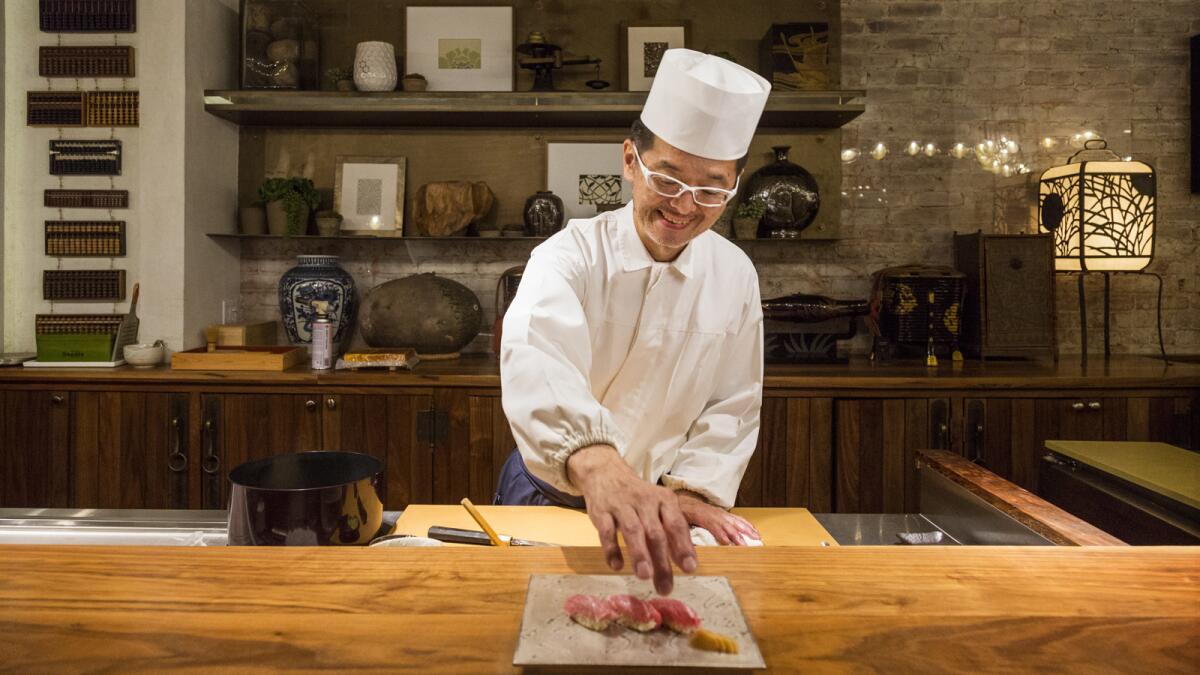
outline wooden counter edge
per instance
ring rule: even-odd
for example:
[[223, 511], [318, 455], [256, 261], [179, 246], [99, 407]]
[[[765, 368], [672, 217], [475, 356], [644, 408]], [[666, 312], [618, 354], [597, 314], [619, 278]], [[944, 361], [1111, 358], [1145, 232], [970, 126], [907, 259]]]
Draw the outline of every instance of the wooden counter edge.
[[1124, 542], [1026, 490], [1006, 480], [958, 455], [946, 451], [927, 449], [917, 451], [917, 459], [998, 509], [1057, 545], [1080, 546], [1125, 546]]

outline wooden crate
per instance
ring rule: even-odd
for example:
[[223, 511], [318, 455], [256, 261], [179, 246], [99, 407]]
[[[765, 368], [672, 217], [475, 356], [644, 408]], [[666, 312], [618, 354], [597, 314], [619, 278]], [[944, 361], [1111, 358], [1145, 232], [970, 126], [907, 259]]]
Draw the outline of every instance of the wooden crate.
[[285, 346], [263, 347], [244, 346], [246, 347], [218, 347], [210, 353], [205, 347], [173, 353], [171, 365], [172, 369], [187, 370], [226, 370], [249, 371], [284, 371], [300, 363], [306, 355], [306, 351], [303, 347]]

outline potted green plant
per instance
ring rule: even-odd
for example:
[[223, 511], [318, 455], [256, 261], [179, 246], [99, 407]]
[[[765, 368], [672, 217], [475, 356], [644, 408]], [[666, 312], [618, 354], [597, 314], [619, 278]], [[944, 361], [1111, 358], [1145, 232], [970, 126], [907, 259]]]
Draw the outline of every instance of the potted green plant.
[[418, 73], [410, 73], [404, 75], [402, 79], [402, 87], [404, 91], [410, 91], [414, 92], [425, 91], [428, 83], [425, 77]]
[[737, 239], [756, 239], [759, 221], [764, 213], [766, 205], [764, 200], [760, 197], [753, 197], [739, 204], [734, 215], [734, 231]]
[[343, 218], [341, 214], [334, 210], [324, 210], [316, 213], [315, 218], [317, 227], [318, 235], [323, 236], [336, 236], [339, 234]]
[[311, 210], [317, 207], [320, 200], [319, 195], [310, 179], [301, 177], [290, 177], [286, 178], [268, 178], [260, 187], [258, 191], [259, 199], [266, 204], [268, 231], [274, 235], [294, 236], [304, 233]]
[[353, 73], [349, 68], [339, 67], [328, 68], [325, 73], [327, 80], [333, 84], [336, 90], [341, 91], [354, 91]]

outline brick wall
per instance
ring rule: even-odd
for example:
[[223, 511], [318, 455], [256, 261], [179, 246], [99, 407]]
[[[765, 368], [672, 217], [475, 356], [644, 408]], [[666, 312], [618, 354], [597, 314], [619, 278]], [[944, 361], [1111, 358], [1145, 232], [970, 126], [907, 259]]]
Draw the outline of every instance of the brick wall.
[[[1200, 197], [1188, 192], [1188, 36], [1200, 31], [1200, 5], [1193, 0], [1081, 1], [957, 0], [951, 3], [848, 0], [841, 7], [843, 29], [842, 88], [867, 90], [867, 113], [843, 130], [843, 145], [865, 148], [877, 141], [888, 143], [891, 153], [883, 162], [864, 157], [843, 167], [842, 239], [836, 242], [750, 243], [747, 248], [758, 267], [764, 297], [802, 291], [845, 297], [866, 297], [872, 270], [908, 262], [951, 263], [951, 232], [1018, 232], [1030, 229], [1036, 209], [1036, 179], [1042, 170], [1063, 161], [1075, 149], [1062, 145], [1048, 151], [1036, 149], [1042, 136], [1064, 138], [1085, 128], [1105, 134], [1116, 152], [1150, 163], [1158, 170], [1159, 216], [1155, 258], [1149, 269], [1164, 275], [1163, 328], [1168, 351], [1200, 353]], [[502, 270], [523, 261], [530, 247], [524, 243], [479, 241], [370, 244], [347, 243], [338, 251], [362, 288], [414, 272], [436, 271], [466, 284], [479, 295], [490, 327], [495, 281]], [[1120, 276], [1114, 280], [1112, 299], [1113, 351], [1150, 354], [1158, 350], [1155, 329], [1155, 282], [1149, 277]], [[1007, 179], [982, 171], [972, 159], [906, 157], [901, 147], [910, 140], [973, 143], [985, 135], [1017, 138], [1032, 173]], [[246, 318], [276, 318], [275, 284], [295, 253], [318, 247], [298, 240], [283, 250], [275, 242], [246, 244], [243, 253], [243, 305]], [[1057, 292], [1060, 353], [1078, 352], [1079, 322], [1074, 278], [1059, 277]], [[1088, 283], [1090, 350], [1101, 350], [1101, 282], [1097, 277]], [[868, 343], [861, 335], [852, 347], [862, 352]]]

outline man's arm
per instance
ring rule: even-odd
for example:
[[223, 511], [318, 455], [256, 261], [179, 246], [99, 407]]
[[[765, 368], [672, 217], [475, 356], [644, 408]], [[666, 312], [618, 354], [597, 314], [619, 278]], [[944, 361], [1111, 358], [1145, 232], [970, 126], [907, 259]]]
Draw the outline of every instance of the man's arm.
[[[690, 512], [705, 511], [700, 507], [728, 509], [733, 506], [740, 483], [757, 443], [763, 379], [763, 325], [760, 301], [756, 282], [751, 297], [744, 308], [739, 331], [723, 350], [720, 364], [721, 374], [711, 400], [695, 421], [672, 466], [661, 480], [668, 488], [694, 493], [693, 498], [682, 500]], [[738, 526], [726, 534], [758, 535], [746, 522], [748, 529]], [[709, 512], [708, 522], [712, 523], [716, 514]], [[722, 535], [714, 532], [719, 541]], [[709, 529], [705, 523], [695, 522]]]
[[587, 378], [591, 363], [591, 336], [581, 300], [584, 296], [582, 263], [574, 257], [552, 249], [533, 256], [526, 268], [518, 294], [505, 316], [501, 353], [502, 403], [529, 471], [558, 489], [571, 494], [583, 493], [590, 518], [597, 528], [609, 565], [618, 571], [624, 564], [615, 533], [623, 534], [635, 574], [644, 580], [653, 576], [658, 593], [668, 594], [672, 587], [672, 560], [687, 572], [695, 569], [694, 549], [675, 495], [670, 491], [650, 484], [634, 473], [621, 457], [622, 438], [610, 414], [593, 396]]

